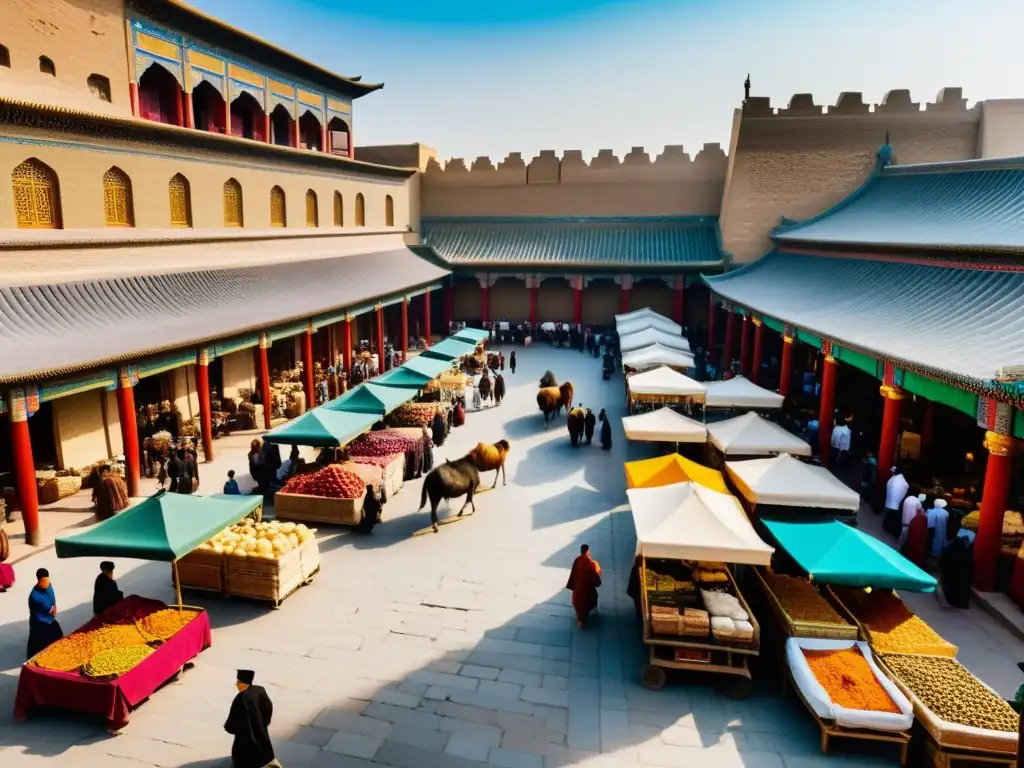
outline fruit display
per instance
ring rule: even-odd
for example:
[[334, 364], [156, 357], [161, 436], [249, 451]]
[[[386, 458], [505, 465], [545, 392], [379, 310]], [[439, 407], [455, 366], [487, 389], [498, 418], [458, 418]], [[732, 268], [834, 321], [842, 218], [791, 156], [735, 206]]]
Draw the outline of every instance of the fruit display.
[[361, 498], [365, 493], [366, 484], [361, 477], [344, 469], [339, 465], [333, 464], [315, 472], [307, 474], [297, 475], [288, 480], [281, 489], [282, 493], [287, 493], [341, 499], [350, 499]]
[[142, 636], [149, 642], [160, 641], [165, 641], [176, 634], [183, 627], [194, 618], [199, 615], [199, 611], [174, 608], [167, 608], [153, 613], [137, 621], [137, 627]]
[[645, 572], [645, 585], [648, 592], [683, 592], [692, 593], [695, 589], [693, 581], [684, 581], [678, 580], [673, 577], [659, 574], [652, 570], [648, 569]]
[[82, 671], [85, 676], [93, 678], [118, 676], [131, 670], [140, 662], [153, 653], [154, 649], [146, 645], [139, 646], [115, 647], [100, 652], [83, 666]]
[[763, 578], [785, 612], [792, 619], [798, 621], [835, 624], [851, 626], [808, 580], [765, 571]]
[[957, 649], [940, 636], [926, 623], [910, 611], [894, 591], [876, 590], [869, 593], [862, 590], [846, 589], [837, 591], [843, 603], [868, 630], [869, 640], [874, 650], [879, 653], [922, 654], [938, 656], [955, 657]]
[[120, 625], [105, 625], [89, 631], [87, 635], [91, 642], [93, 655], [112, 649], [135, 646], [144, 645], [148, 642], [143, 636], [136, 625], [124, 624]]
[[346, 462], [340, 465], [344, 470], [358, 476], [365, 485], [369, 485], [378, 491], [382, 488], [384, 480], [384, 472], [383, 467], [369, 463]]
[[353, 456], [380, 456], [398, 454], [403, 454], [407, 451], [416, 447], [417, 443], [422, 447], [422, 442], [401, 434], [383, 430], [364, 435], [349, 445], [349, 453]]
[[897, 654], [884, 654], [882, 658], [886, 665], [921, 702], [939, 718], [947, 722], [980, 729], [1017, 733], [1019, 724], [1019, 716], [1008, 704], [972, 675], [955, 659], [932, 656]]
[[694, 570], [694, 580], [703, 583], [729, 583], [729, 578], [725, 570], [712, 570], [699, 568]]
[[[1002, 538], [1003, 546], [1013, 549], [1019, 548], [1024, 538], [1024, 518], [1019, 511], [1008, 510], [1004, 513], [1002, 531]], [[980, 509], [976, 509], [962, 518], [961, 527], [977, 532], [980, 521]]]
[[802, 650], [812, 673], [824, 689], [833, 703], [845, 708], [855, 710], [897, 713], [901, 711], [880, 682], [859, 649], [855, 646], [844, 650]]
[[32, 663], [43, 669], [59, 672], [73, 672], [79, 669], [92, 658], [92, 642], [87, 633], [74, 633], [58, 640], [34, 657]]
[[386, 422], [391, 427], [430, 427], [436, 413], [444, 414], [438, 403], [414, 403], [410, 402], [400, 406], [387, 417]]
[[371, 465], [383, 469], [387, 467], [392, 463], [403, 456], [402, 452], [395, 454], [380, 455], [368, 456], [351, 456], [350, 461], [353, 463]]
[[225, 529], [198, 547], [199, 551], [238, 557], [249, 557], [276, 560], [315, 536], [316, 529], [311, 529], [304, 525], [291, 522], [255, 522], [249, 517], [232, 526]]

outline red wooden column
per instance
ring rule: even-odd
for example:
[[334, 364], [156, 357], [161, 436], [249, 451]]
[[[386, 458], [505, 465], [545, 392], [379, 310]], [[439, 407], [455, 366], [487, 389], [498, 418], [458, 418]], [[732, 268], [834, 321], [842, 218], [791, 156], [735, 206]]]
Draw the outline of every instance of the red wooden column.
[[838, 363], [830, 352], [831, 347], [826, 343], [819, 415], [819, 447], [821, 461], [827, 465], [830, 454], [837, 379], [838, 369]]
[[407, 296], [403, 298], [401, 306], [401, 358], [403, 363], [408, 360], [408, 312], [409, 300]]
[[578, 325], [582, 324], [582, 312], [583, 290], [584, 279], [583, 276], [577, 276], [571, 279], [571, 286], [573, 290], [573, 324]]
[[199, 405], [201, 428], [201, 436], [205, 462], [211, 462], [214, 457], [211, 408], [211, 402], [208, 367], [209, 363], [208, 351], [204, 348], [198, 351], [196, 366], [196, 383]]
[[352, 322], [352, 317], [347, 314], [343, 323], [343, 357], [345, 372], [351, 377], [353, 363]]
[[384, 370], [385, 346], [384, 339], [383, 312], [382, 304], [378, 303], [375, 308], [376, 317], [377, 339], [378, 367], [378, 372], [383, 374]]
[[726, 306], [727, 315], [725, 331], [725, 336], [721, 367], [723, 375], [728, 370], [732, 362], [733, 348], [733, 338], [735, 334], [735, 313], [732, 309], [732, 306]]
[[314, 360], [312, 338], [312, 328], [310, 324], [304, 333], [302, 341], [303, 381], [303, 387], [306, 398], [306, 405], [307, 409], [311, 409], [316, 406], [315, 391]]
[[431, 292], [429, 288], [425, 290], [423, 295], [424, 307], [424, 331], [423, 331], [426, 349], [430, 347], [431, 335]]
[[129, 84], [130, 105], [133, 116], [140, 117], [140, 107], [139, 102], [138, 85], [133, 82]]
[[716, 304], [715, 297], [713, 292], [709, 292], [709, 308], [708, 331], [707, 345], [708, 357], [708, 362], [712, 364], [712, 357], [715, 347], [715, 334]]
[[10, 430], [15, 486], [25, 528], [27, 543], [36, 547], [40, 542], [38, 499], [38, 490], [28, 422], [28, 410], [24, 389], [18, 388], [10, 390]]
[[490, 319], [489, 314], [489, 297], [490, 275], [486, 274], [478, 274], [478, 279], [480, 287], [481, 297], [481, 319], [484, 324], [488, 323]]
[[630, 291], [632, 287], [632, 277], [628, 275], [624, 275], [621, 279], [620, 308], [620, 313], [625, 314], [630, 311]]
[[269, 366], [267, 349], [271, 345], [266, 333], [261, 333], [257, 353], [257, 374], [259, 379], [260, 393], [264, 409], [264, 428], [268, 430], [271, 428], [272, 410]]
[[685, 278], [681, 276], [674, 277], [673, 296], [673, 320], [678, 324], [683, 325], [684, 311], [684, 300]]
[[185, 127], [191, 129], [195, 129], [194, 107], [191, 92], [184, 92], [183, 95], [185, 115]]
[[780, 365], [779, 377], [779, 392], [784, 398], [788, 396], [792, 375], [792, 354], [794, 339], [788, 336], [784, 328], [783, 335], [783, 346]]
[[739, 358], [740, 366], [740, 373], [750, 379], [749, 355], [750, 347], [750, 337], [751, 319], [749, 315], [745, 313], [742, 319], [740, 345], [740, 354]]
[[877, 462], [877, 481], [878, 492], [884, 495], [886, 485], [891, 476], [891, 469], [896, 463], [897, 443], [901, 417], [902, 402], [906, 396], [904, 391], [894, 385], [894, 369], [892, 365], [887, 363], [883, 377], [883, 383], [880, 387], [880, 393], [884, 400], [883, 416]]
[[272, 144], [271, 131], [271, 119], [270, 115], [265, 113], [264, 116], [264, 137], [265, 143]]
[[130, 498], [139, 496], [139, 486], [141, 469], [140, 464], [138, 435], [134, 397], [132, 373], [128, 367], [123, 367], [118, 372], [116, 396], [125, 460], [126, 481]]
[[974, 545], [974, 587], [980, 591], [991, 591], [995, 588], [996, 571], [1001, 549], [1003, 518], [1006, 510], [1013, 465], [1012, 457], [1016, 441], [1011, 437], [987, 430], [984, 445], [989, 454], [987, 461], [978, 531]]
[[751, 318], [755, 328], [754, 333], [754, 338], [753, 359], [751, 367], [750, 378], [756, 384], [758, 380], [762, 361], [764, 328], [762, 319], [757, 318]]
[[535, 276], [527, 277], [527, 284], [529, 291], [529, 321], [531, 328], [531, 332], [535, 334], [535, 329], [537, 324], [538, 306], [539, 279]]
[[175, 83], [175, 124], [180, 127], [183, 127], [185, 122], [183, 107], [183, 89], [179, 84]]

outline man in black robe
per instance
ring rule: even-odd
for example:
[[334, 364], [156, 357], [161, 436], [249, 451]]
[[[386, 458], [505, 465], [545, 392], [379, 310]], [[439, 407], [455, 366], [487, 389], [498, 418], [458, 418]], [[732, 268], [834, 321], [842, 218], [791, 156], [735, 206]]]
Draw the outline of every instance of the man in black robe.
[[233, 700], [228, 719], [224, 726], [226, 731], [234, 736], [232, 751], [232, 761], [235, 768], [265, 768], [272, 765], [277, 766], [272, 745], [268, 731], [273, 712], [273, 706], [264, 688], [252, 685], [255, 672], [249, 670], [238, 670], [236, 686], [239, 692]]
[[95, 615], [99, 615], [124, 598], [123, 592], [119, 590], [117, 583], [114, 577], [114, 562], [104, 561], [100, 565], [101, 572], [96, 578], [94, 588], [93, 606]]

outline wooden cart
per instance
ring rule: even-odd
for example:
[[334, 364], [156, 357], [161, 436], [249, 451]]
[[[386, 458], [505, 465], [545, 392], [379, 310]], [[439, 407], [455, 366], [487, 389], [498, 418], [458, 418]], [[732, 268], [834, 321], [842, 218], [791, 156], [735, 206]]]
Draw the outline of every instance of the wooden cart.
[[340, 499], [280, 492], [275, 495], [275, 518], [281, 520], [322, 523], [337, 525], [358, 525], [363, 522], [363, 509], [365, 496], [355, 499]]
[[659, 690], [667, 683], [666, 669], [689, 671], [727, 675], [734, 678], [725, 691], [732, 698], [744, 698], [750, 694], [752, 676], [749, 669], [749, 659], [759, 655], [760, 631], [755, 617], [743, 597], [731, 573], [726, 570], [729, 580], [741, 605], [748, 615], [754, 630], [754, 636], [751, 642], [730, 642], [712, 638], [690, 640], [655, 634], [652, 627], [646, 585], [646, 557], [642, 557], [639, 576], [643, 625], [643, 641], [649, 652], [647, 664], [641, 674], [641, 683], [650, 690]]

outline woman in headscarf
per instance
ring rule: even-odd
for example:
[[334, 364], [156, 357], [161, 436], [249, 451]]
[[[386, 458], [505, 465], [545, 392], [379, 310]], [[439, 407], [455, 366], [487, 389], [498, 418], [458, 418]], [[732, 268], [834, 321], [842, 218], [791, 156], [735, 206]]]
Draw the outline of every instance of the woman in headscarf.
[[[456, 404], [453, 410], [453, 427], [460, 427], [464, 425], [466, 419], [465, 410], [461, 400], [456, 403]], [[476, 397], [479, 397], [478, 393], [474, 390]]]
[[509, 361], [509, 366], [512, 374], [514, 375], [517, 363], [516, 358], [516, 353], [514, 349], [510, 354]]
[[904, 546], [904, 553], [907, 558], [920, 567], [924, 568], [927, 551], [927, 514], [918, 506], [918, 511], [909, 524], [907, 528], [906, 542]]
[[431, 427], [431, 437], [435, 446], [442, 446], [446, 437], [445, 432], [446, 423], [444, 418], [440, 412], [436, 412], [432, 420]]
[[603, 451], [604, 450], [610, 450], [612, 446], [612, 439], [610, 422], [607, 417], [605, 409], [602, 409], [599, 414], [598, 419], [601, 424], [600, 438]]
[[266, 482], [264, 468], [261, 453], [261, 442], [257, 439], [252, 439], [250, 446], [250, 450], [248, 454], [249, 471], [252, 478], [256, 482], [260, 492], [265, 494], [266, 490]]
[[506, 388], [505, 381], [502, 374], [497, 373], [494, 380], [493, 391], [495, 403], [500, 406], [501, 402], [504, 398], [506, 393]]
[[192, 469], [193, 465], [185, 449], [182, 448], [177, 450], [177, 458], [180, 463], [182, 468], [178, 475], [177, 492], [181, 494], [193, 494], [195, 478]]
[[105, 521], [128, 506], [128, 494], [126, 482], [122, 477], [112, 473], [110, 465], [103, 465], [100, 470], [100, 477], [93, 490], [92, 499], [96, 507], [96, 515], [97, 521]]

